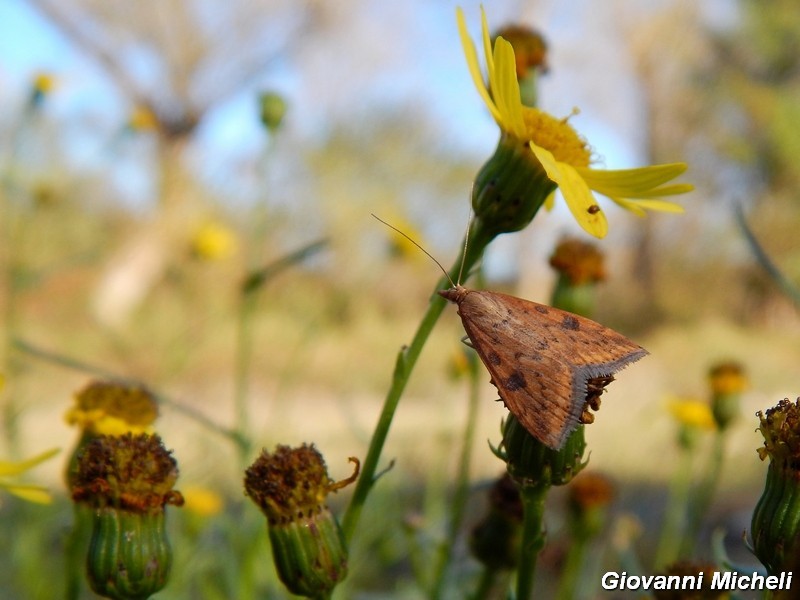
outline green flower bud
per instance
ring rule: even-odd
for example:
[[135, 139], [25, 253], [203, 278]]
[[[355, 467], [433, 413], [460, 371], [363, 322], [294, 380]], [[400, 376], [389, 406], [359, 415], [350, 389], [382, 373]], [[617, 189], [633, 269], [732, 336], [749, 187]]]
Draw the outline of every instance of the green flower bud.
[[583, 425], [578, 426], [560, 450], [551, 449], [532, 436], [513, 415], [509, 415], [504, 427], [503, 447], [502, 458], [506, 461], [509, 474], [522, 488], [561, 485], [566, 484], [588, 464], [582, 461], [586, 445]]
[[328, 494], [354, 481], [358, 473], [358, 466], [353, 476], [342, 482], [334, 482], [329, 478], [323, 457], [313, 446], [305, 445], [295, 449], [285, 446], [278, 446], [272, 455], [265, 450], [246, 471], [244, 483], [246, 493], [259, 507], [267, 518], [269, 535], [276, 567], [280, 579], [293, 594], [316, 598], [330, 593], [346, 575], [348, 554], [344, 538], [335, 517], [324, 503]]
[[489, 510], [483, 520], [473, 529], [470, 539], [470, 549], [475, 558], [488, 568], [495, 570], [516, 568], [519, 558], [523, 512], [519, 489], [510, 476], [506, 473], [494, 483], [489, 493]]
[[767, 569], [770, 575], [777, 575], [783, 572], [800, 570], [800, 398], [794, 403], [785, 399], [772, 409], [757, 413], [760, 420], [759, 430], [765, 438], [764, 447], [757, 449], [761, 459], [770, 458], [764, 490], [754, 512], [751, 526], [754, 553]]
[[93, 519], [93, 530], [87, 562], [88, 577], [92, 588], [97, 594], [118, 600], [146, 599], [166, 586], [172, 563], [172, 552], [165, 529], [165, 511], [144, 514], [110, 507], [96, 509]]
[[80, 454], [72, 490], [73, 499], [92, 508], [92, 531], [87, 560], [87, 573], [91, 587], [98, 594], [117, 600], [144, 599], [161, 590], [167, 581], [172, 561], [171, 550], [164, 526], [166, 504], [182, 505], [181, 493], [171, 490], [178, 476], [177, 464], [158, 436], [126, 434], [122, 436], [99, 436], [88, 442]]
[[512, 136], [503, 133], [494, 154], [483, 166], [476, 177], [472, 194], [472, 204], [475, 215], [475, 223], [491, 237], [524, 229], [531, 221], [549, 195], [556, 189], [556, 184], [550, 180], [541, 164], [532, 153], [527, 144]]
[[285, 101], [282, 96], [274, 92], [264, 92], [259, 95], [259, 114], [261, 122], [270, 133], [274, 133], [280, 126], [287, 110], [287, 106]]

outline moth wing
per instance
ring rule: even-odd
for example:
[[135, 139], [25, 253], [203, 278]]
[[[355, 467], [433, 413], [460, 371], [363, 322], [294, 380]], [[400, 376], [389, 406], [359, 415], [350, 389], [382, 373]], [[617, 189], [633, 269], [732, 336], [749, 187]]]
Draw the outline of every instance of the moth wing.
[[481, 291], [470, 291], [458, 305], [464, 327], [507, 408], [534, 437], [551, 448], [559, 449], [578, 424], [583, 413], [589, 379], [613, 374], [628, 364], [647, 354], [645, 350], [618, 333], [588, 319], [557, 309], [503, 294]]

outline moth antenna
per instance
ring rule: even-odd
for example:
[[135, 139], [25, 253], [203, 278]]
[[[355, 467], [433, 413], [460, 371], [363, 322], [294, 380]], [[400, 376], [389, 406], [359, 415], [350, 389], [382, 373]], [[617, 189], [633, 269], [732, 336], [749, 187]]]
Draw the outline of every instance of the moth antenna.
[[470, 233], [473, 214], [471, 207], [470, 206], [470, 210], [464, 240], [464, 245], [462, 253], [461, 263], [458, 275], [458, 280], [459, 286], [462, 279], [468, 246], [469, 233]]
[[[450, 283], [452, 287], [456, 287], [456, 286], [449, 274], [444, 268], [438, 260], [434, 257], [417, 242], [404, 232], [380, 218], [373, 213], [371, 214], [375, 219], [404, 237], [431, 259], [440, 269]], [[463, 267], [463, 259], [462, 261], [462, 269]]]

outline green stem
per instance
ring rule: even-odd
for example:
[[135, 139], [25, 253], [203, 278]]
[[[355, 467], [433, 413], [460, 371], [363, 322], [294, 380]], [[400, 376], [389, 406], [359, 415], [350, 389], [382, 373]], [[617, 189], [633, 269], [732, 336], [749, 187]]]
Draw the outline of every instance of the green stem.
[[469, 490], [469, 474], [471, 458], [471, 451], [474, 441], [479, 403], [479, 370], [477, 366], [477, 360], [469, 360], [469, 396], [468, 413], [464, 432], [450, 523], [446, 537], [439, 546], [430, 598], [437, 599], [441, 596], [447, 570], [455, 543], [463, 521]]
[[559, 600], [575, 600], [577, 586], [582, 580], [582, 571], [584, 562], [584, 558], [588, 544], [588, 538], [581, 536], [576, 536], [572, 538], [567, 555], [565, 565], [561, 574], [557, 598]]
[[540, 484], [529, 487], [521, 487], [520, 490], [523, 507], [523, 516], [522, 533], [516, 590], [516, 600], [527, 600], [533, 597], [533, 590], [537, 557], [544, 545], [546, 536], [543, 525], [543, 520], [546, 496], [550, 486], [545, 484]]
[[678, 558], [683, 537], [686, 531], [686, 514], [691, 478], [693, 453], [691, 449], [682, 449], [681, 462], [676, 470], [670, 488], [670, 493], [654, 562], [654, 568], [661, 569], [673, 562]]
[[471, 596], [471, 600], [484, 600], [490, 597], [490, 594], [494, 587], [497, 578], [498, 572], [497, 570], [486, 567], [483, 571], [477, 588], [475, 593]]
[[683, 558], [688, 558], [692, 555], [703, 520], [706, 516], [720, 480], [724, 460], [725, 446], [725, 431], [718, 430], [714, 439], [714, 445], [708, 465], [708, 470], [694, 498], [689, 507], [688, 523], [680, 554]]
[[[427, 310], [410, 344], [399, 352], [391, 385], [386, 397], [365, 458], [362, 465], [362, 471], [350, 502], [342, 520], [343, 533], [348, 543], [352, 540], [362, 510], [368, 496], [376, 480], [375, 476], [383, 447], [393, 420], [398, 405], [417, 360], [434, 326], [445, 307], [446, 300], [434, 292]], [[459, 261], [450, 269], [449, 278], [455, 282], [462, 270], [467, 274], [494, 236], [485, 231], [477, 219], [468, 238], [463, 263]], [[442, 278], [437, 284], [436, 290], [442, 289], [450, 284], [447, 278]]]
[[253, 337], [253, 316], [257, 307], [258, 294], [275, 276], [325, 248], [328, 243], [327, 239], [321, 239], [304, 246], [260, 268], [250, 271], [241, 286], [240, 301], [238, 313], [234, 384], [235, 431], [238, 438], [243, 441], [238, 447], [242, 464], [247, 462], [250, 450], [250, 438], [248, 432], [250, 420], [247, 403], [248, 397], [248, 387], [252, 361]]

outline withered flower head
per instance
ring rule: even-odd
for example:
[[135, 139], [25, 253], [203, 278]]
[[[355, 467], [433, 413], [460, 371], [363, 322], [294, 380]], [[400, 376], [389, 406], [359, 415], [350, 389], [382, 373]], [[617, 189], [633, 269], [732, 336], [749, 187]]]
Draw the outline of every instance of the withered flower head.
[[606, 273], [603, 253], [593, 244], [574, 238], [566, 238], [560, 241], [549, 260], [549, 264], [562, 276], [568, 279], [569, 283], [573, 285], [581, 285], [600, 282], [606, 280]]
[[129, 433], [122, 436], [99, 436], [88, 442], [79, 455], [77, 472], [72, 492], [74, 501], [87, 503], [96, 508], [112, 507], [140, 513], [160, 512], [166, 504], [180, 505], [184, 502], [181, 494], [172, 489], [179, 475], [176, 461], [165, 447], [158, 435], [139, 434], [135, 435]]

